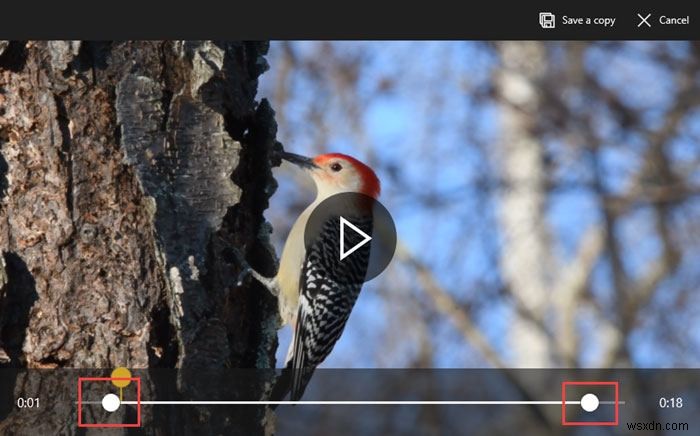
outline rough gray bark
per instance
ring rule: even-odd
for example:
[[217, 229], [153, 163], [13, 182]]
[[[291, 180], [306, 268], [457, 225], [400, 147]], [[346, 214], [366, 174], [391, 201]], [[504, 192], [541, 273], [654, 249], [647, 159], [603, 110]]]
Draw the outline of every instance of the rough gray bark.
[[[163, 42], [81, 43], [80, 41], [0, 43], [0, 244], [4, 266], [0, 263], [0, 361], [6, 352], [5, 366], [35, 368], [181, 368], [177, 386], [183, 396], [198, 394], [198, 378], [187, 376], [201, 369], [274, 367], [277, 318], [275, 299], [256, 282], [237, 283], [238, 265], [232, 250], [242, 252], [256, 269], [272, 276], [277, 258], [268, 243], [269, 227], [262, 215], [275, 188], [269, 156], [275, 144], [276, 127], [269, 104], [256, 102], [257, 77], [266, 69], [264, 43]], [[262, 433], [263, 409], [254, 413], [223, 409], [216, 419], [195, 408], [169, 418], [162, 435], [176, 429], [195, 432], [226, 431], [242, 434]], [[36, 434], [75, 434], [75, 424], [48, 410], [30, 417], [12, 412], [0, 424], [1, 434], [20, 434], [29, 428]], [[154, 418], [145, 410], [144, 429], [161, 434], [147, 423]], [[153, 394], [154, 387], [145, 382], [144, 395]], [[18, 379], [18, 390], [29, 388]], [[262, 396], [263, 385], [252, 387]]]

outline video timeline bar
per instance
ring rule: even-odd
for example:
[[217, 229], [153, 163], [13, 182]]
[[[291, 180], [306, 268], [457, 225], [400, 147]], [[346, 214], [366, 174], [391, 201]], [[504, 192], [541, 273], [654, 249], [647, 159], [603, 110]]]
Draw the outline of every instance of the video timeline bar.
[[[260, 419], [267, 407], [276, 406], [279, 429], [294, 428], [320, 416], [329, 416], [325, 434], [346, 434], [351, 423], [358, 423], [353, 433], [359, 433], [369, 425], [377, 430], [389, 428], [399, 431], [408, 416], [416, 418], [409, 425], [420, 429], [438, 426], [441, 434], [458, 434], [468, 425], [492, 435], [505, 422], [511, 428], [530, 429], [519, 434], [560, 434], [562, 428], [587, 427], [587, 434], [611, 434], [606, 428], [625, 429], [640, 423], [683, 424], [692, 429], [700, 428], [700, 417], [697, 406], [700, 402], [700, 369], [428, 369], [318, 369], [301, 401], [272, 400], [264, 394], [280, 372], [274, 370], [230, 369], [194, 370], [118, 368], [114, 369], [0, 370], [0, 420], [11, 419], [17, 414], [29, 427], [39, 420], [56, 419], [63, 427], [67, 421], [75, 428], [131, 427], [136, 428], [179, 428], [201, 413], [214, 413], [222, 420], [211, 423], [211, 428], [224, 433], [229, 423]], [[441, 417], [438, 424], [429, 418], [437, 413]], [[360, 421], [356, 416], [371, 417]]]
[[[554, 406], [561, 407], [561, 426], [615, 426], [619, 424], [620, 406], [626, 403], [619, 398], [619, 381], [562, 381], [561, 386], [561, 401], [557, 400], [405, 400], [269, 400], [265, 399], [245, 400], [143, 400], [141, 394], [141, 377], [132, 377], [126, 368], [119, 368], [114, 371], [126, 370], [129, 377], [79, 377], [77, 396], [77, 426], [87, 428], [117, 428], [140, 427], [142, 406], [287, 406], [373, 406], [377, 407], [398, 406], [440, 407], [451, 406], [489, 406], [493, 407], [514, 406]], [[133, 407], [133, 422], [114, 422], [113, 413], [124, 407]], [[91, 398], [84, 395], [83, 384], [100, 382], [102, 389], [93, 390]], [[109, 413], [102, 413], [105, 422], [87, 422], [86, 417], [96, 418], [101, 412]], [[125, 396], [124, 391], [133, 381], [137, 388]], [[96, 409], [88, 413], [83, 413], [92, 407]]]

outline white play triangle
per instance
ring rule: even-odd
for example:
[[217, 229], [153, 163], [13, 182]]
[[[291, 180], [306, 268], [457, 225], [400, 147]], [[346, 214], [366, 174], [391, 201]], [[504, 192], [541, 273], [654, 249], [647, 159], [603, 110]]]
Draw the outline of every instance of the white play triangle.
[[[340, 219], [340, 259], [341, 261], [364, 245], [372, 239], [372, 237], [364, 232], [356, 226], [341, 216]], [[362, 236], [363, 240], [358, 243], [346, 252], [345, 249], [344, 238], [346, 225], [350, 227], [354, 231]]]

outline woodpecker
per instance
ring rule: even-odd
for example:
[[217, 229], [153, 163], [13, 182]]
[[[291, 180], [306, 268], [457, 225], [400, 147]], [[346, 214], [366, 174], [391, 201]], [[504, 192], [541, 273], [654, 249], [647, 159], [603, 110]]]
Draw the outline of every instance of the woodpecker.
[[[271, 280], [253, 271], [252, 275], [278, 296], [280, 315], [284, 325], [289, 323], [293, 330], [293, 338], [287, 354], [286, 370], [277, 382], [272, 394], [273, 399], [281, 399], [290, 391], [290, 399], [295, 401], [301, 398], [314, 370], [330, 353], [343, 331], [361, 289], [368, 266], [370, 250], [370, 244], [365, 244], [353, 254], [341, 260], [339, 255], [340, 229], [338, 210], [331, 211], [327, 219], [322, 220], [324, 224], [311, 236], [310, 243], [306, 244], [304, 233], [311, 214], [324, 200], [341, 193], [358, 193], [357, 199], [344, 204], [340, 211], [346, 218], [350, 217], [357, 227], [369, 235], [372, 231], [372, 205], [362, 199], [376, 200], [380, 193], [380, 183], [374, 171], [368, 166], [353, 157], [338, 153], [324, 154], [311, 158], [281, 151], [281, 158], [297, 166], [314, 180], [317, 193], [315, 200], [304, 210], [293, 225], [284, 245], [277, 275]], [[347, 231], [344, 243], [348, 246]]]

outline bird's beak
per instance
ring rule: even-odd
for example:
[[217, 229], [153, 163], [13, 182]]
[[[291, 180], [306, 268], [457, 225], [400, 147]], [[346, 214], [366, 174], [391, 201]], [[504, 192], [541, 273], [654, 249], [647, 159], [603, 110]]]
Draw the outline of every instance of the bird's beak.
[[316, 169], [320, 167], [310, 158], [296, 154], [283, 151], [279, 154], [281, 158], [303, 169]]

